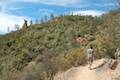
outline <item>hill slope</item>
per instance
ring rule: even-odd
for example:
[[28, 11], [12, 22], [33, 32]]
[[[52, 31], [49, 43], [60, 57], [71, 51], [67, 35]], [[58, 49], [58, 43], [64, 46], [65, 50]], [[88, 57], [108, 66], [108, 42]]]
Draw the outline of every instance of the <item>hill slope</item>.
[[[94, 48], [95, 54], [95, 58], [109, 57], [114, 58], [114, 54], [116, 50], [117, 47], [118, 49], [120, 45], [119, 41], [120, 33], [119, 34], [120, 28], [120, 21], [119, 23], [120, 18], [120, 14], [119, 12], [117, 13], [109, 13], [99, 17], [85, 16], [73, 16], [73, 15], [57, 17], [46, 22], [39, 24], [38, 23], [28, 26], [27, 27], [26, 23], [24, 24], [22, 29], [14, 32], [12, 32], [1, 37], [0, 38], [0, 76], [1, 80], [18, 80], [24, 77], [29, 78], [24, 80], [52, 80], [55, 74], [59, 72], [60, 71], [64, 71], [69, 69], [74, 66], [77, 66], [86, 64], [86, 48], [87, 48], [92, 45]], [[33, 63], [33, 61], [35, 65], [28, 67], [29, 64]], [[89, 75], [92, 72], [90, 71]], [[85, 70], [87, 70], [86, 66]], [[24, 68], [29, 67], [26, 69]]]

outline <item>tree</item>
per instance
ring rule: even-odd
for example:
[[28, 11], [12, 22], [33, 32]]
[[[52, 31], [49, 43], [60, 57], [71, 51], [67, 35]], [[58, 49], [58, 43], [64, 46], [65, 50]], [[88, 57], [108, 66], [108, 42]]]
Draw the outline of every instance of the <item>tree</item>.
[[7, 30], [9, 33], [10, 31], [10, 27], [8, 25]]
[[41, 19], [41, 23], [44, 23], [44, 21], [45, 20]]
[[33, 25], [32, 19], [30, 22], [30, 25]]
[[46, 23], [48, 19], [48, 18], [45, 14], [44, 19]]
[[28, 26], [27, 20], [24, 20], [23, 28], [27, 28]]
[[53, 13], [51, 13], [50, 18], [53, 19], [55, 18], [53, 17], [55, 17]]
[[19, 30], [20, 28], [21, 27], [17, 24], [15, 24], [15, 30]]

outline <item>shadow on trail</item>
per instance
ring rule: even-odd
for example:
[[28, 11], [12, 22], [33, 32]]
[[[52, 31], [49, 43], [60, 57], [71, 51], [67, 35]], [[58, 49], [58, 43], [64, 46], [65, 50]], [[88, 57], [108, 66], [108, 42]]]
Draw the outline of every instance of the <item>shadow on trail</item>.
[[99, 68], [104, 66], [107, 62], [104, 61], [103, 63], [99, 65], [92, 68], [92, 70], [95, 69]]

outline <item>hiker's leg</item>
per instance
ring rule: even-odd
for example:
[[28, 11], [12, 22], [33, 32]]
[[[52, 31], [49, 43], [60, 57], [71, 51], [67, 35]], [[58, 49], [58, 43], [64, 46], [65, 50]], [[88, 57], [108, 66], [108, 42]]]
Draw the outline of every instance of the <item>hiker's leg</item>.
[[90, 70], [91, 66], [91, 61], [89, 56], [88, 58], [88, 67]]
[[90, 62], [90, 69], [92, 65], [91, 59]]
[[92, 69], [91, 66], [92, 68], [93, 59], [94, 58], [90, 57], [90, 62], [89, 66], [90, 64], [90, 69]]

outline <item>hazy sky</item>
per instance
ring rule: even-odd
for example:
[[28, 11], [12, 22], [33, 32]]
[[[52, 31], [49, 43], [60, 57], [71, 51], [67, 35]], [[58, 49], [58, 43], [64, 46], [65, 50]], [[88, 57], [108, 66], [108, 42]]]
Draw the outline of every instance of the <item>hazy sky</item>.
[[5, 32], [6, 34], [8, 25], [10, 28], [10, 30], [13, 30], [15, 24], [16, 24], [22, 25], [23, 24], [23, 20], [25, 19], [30, 20], [34, 20], [39, 19], [39, 20], [44, 17], [44, 15], [50, 16], [49, 15], [52, 13], [56, 15], [65, 14], [70, 14], [68, 13], [73, 12], [74, 16], [76, 14], [82, 14], [80, 13], [91, 15], [101, 15], [101, 14], [106, 12], [112, 9], [113, 7], [114, 9], [114, 2], [113, 4], [112, 0], [0, 0], [0, 32]]

